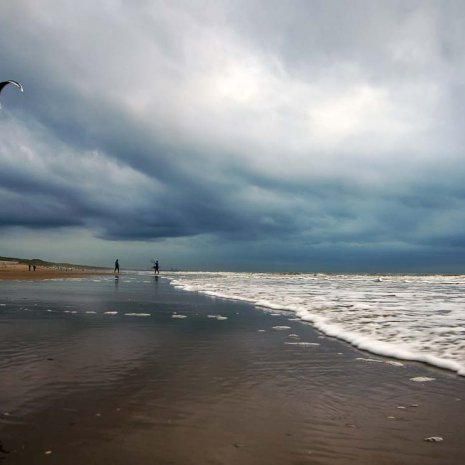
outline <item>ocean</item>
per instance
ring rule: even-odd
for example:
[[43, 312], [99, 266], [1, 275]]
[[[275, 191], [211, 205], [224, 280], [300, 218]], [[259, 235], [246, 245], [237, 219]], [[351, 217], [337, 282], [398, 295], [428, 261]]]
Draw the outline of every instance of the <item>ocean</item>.
[[167, 274], [174, 286], [189, 291], [199, 292], [213, 296], [250, 302], [268, 312], [288, 312], [303, 322], [308, 322], [327, 335], [341, 339], [359, 348], [375, 354], [406, 360], [417, 360], [465, 375], [465, 276], [423, 275], [383, 275], [323, 274], [289, 273], [212, 273], [178, 272]]

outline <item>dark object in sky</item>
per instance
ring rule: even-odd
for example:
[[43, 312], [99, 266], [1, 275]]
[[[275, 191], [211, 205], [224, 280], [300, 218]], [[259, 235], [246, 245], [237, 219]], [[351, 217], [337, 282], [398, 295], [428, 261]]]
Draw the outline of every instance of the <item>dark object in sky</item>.
[[[12, 80], [7, 80], [9, 81], [0, 82], [0, 93], [2, 92], [3, 88], [9, 84], [11, 84], [15, 85], [19, 88], [21, 92], [23, 92], [23, 88], [21, 84], [19, 82]], [[1, 109], [1, 104], [0, 107]]]
[[13, 80], [9, 80], [0, 83], [0, 92], [2, 91], [5, 86], [9, 84], [13, 84], [17, 86], [21, 91], [22, 92], [23, 92], [23, 88], [21, 84], [18, 82]]

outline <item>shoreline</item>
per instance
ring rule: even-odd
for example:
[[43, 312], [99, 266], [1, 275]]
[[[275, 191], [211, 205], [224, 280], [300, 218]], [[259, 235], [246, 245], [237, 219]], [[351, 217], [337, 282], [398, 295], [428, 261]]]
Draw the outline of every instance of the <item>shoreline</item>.
[[[461, 377], [465, 377], [465, 369], [463, 363], [450, 358], [437, 356], [433, 353], [424, 353], [407, 347], [401, 347], [389, 341], [381, 340], [362, 334], [358, 333], [330, 323], [320, 316], [304, 309], [288, 304], [281, 304], [264, 300], [263, 296], [258, 297], [244, 297], [210, 289], [204, 290], [196, 288], [195, 292], [228, 300], [240, 302], [246, 302], [263, 309], [267, 312], [284, 312], [304, 323], [309, 324], [324, 335], [338, 340], [369, 354], [386, 358], [390, 358], [401, 361], [414, 361], [455, 374]], [[174, 287], [190, 292], [190, 283], [175, 282]], [[170, 279], [176, 282], [176, 277]]]

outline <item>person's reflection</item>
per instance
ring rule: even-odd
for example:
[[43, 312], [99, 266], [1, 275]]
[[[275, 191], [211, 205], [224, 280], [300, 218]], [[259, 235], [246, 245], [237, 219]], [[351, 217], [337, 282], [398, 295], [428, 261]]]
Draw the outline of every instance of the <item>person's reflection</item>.
[[158, 296], [159, 292], [159, 288], [158, 277], [159, 279], [158, 275], [155, 275], [153, 281], [154, 284], [153, 291], [156, 296]]
[[120, 276], [116, 275], [114, 280], [114, 284], [115, 290], [116, 291], [118, 290], [119, 282], [119, 277]]

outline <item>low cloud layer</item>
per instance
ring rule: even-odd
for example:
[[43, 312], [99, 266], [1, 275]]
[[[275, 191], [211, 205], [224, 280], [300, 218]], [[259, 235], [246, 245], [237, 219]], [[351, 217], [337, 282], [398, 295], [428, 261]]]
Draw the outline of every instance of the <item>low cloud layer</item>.
[[406, 257], [423, 268], [434, 265], [455, 270], [465, 242], [463, 130], [465, 59], [463, 53], [465, 8], [461, 2], [394, 1], [314, 2], [301, 1], [167, 2], [142, 1], [69, 2], [19, 0], [2, 7], [0, 26], [4, 39], [0, 44], [1, 80], [16, 79], [25, 87], [24, 95], [6, 87], [1, 95], [0, 126], [0, 233], [13, 249], [43, 230], [87, 231], [86, 240], [119, 245], [163, 241], [170, 259], [195, 267], [200, 242], [213, 261], [202, 259], [202, 266], [269, 267], [305, 268], [305, 263], [332, 264], [328, 268], [373, 267], [389, 257], [390, 269], [407, 267]]

